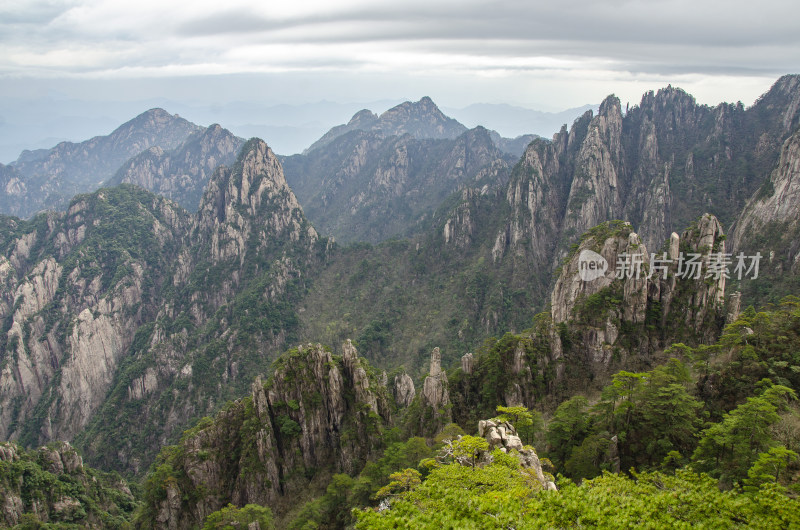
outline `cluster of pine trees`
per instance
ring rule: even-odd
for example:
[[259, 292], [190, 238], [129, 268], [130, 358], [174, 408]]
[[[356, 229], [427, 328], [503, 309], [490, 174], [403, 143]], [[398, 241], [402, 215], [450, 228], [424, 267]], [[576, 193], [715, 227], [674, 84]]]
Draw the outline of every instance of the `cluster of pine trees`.
[[471, 426], [451, 424], [432, 441], [417, 437], [389, 442], [381, 459], [368, 463], [359, 476], [335, 475], [324, 495], [306, 504], [289, 524], [293, 528], [332, 528], [353, 525], [357, 528], [440, 527], [477, 528], [606, 527], [728, 527], [787, 528], [800, 526], [800, 408], [796, 402], [800, 371], [800, 298], [788, 297], [777, 307], [758, 312], [749, 307], [715, 344], [693, 348], [677, 343], [667, 350], [670, 360], [648, 372], [618, 371], [598, 396], [573, 395], [548, 415], [537, 411], [497, 409], [515, 424], [524, 441], [535, 445], [547, 469], [553, 473], [559, 491], [546, 491], [516, 459], [495, 451], [491, 464], [476, 465], [458, 455], [476, 455], [489, 448], [484, 439], [465, 434]]

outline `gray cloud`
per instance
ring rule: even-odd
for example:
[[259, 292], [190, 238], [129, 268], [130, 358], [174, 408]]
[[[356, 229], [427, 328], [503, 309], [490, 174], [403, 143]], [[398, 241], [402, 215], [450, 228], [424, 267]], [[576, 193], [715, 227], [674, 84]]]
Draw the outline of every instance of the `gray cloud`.
[[[502, 58], [529, 57], [593, 58], [606, 60], [603, 68], [654, 73], [758, 74], [793, 71], [800, 62], [800, 34], [795, 26], [800, 10], [795, 3], [777, 0], [756, 4], [741, 1], [700, 3], [677, 0], [662, 2], [602, 2], [579, 0], [565, 3], [515, 2], [470, 2], [446, 5], [431, 3], [374, 5], [306, 16], [269, 17], [255, 13], [250, 9], [235, 9], [202, 15], [179, 23], [175, 28], [175, 35], [186, 37], [238, 36], [253, 44], [308, 44], [312, 45], [394, 43], [397, 50], [423, 54], [438, 53]], [[528, 69], [533, 68], [500, 63], [481, 67], [488, 69]]]
[[[702, 3], [675, 0], [659, 2], [602, 2], [582, 0], [564, 3], [514, 2], [466, 2], [456, 5], [395, 3], [300, 17], [270, 18], [253, 13], [250, 9], [231, 10], [191, 19], [177, 26], [178, 34], [197, 36], [298, 29], [297, 38], [323, 42], [355, 42], [375, 40], [460, 39], [554, 40], [586, 43], [609, 42], [640, 42], [670, 44], [677, 41], [699, 45], [736, 46], [769, 43], [797, 44], [800, 40], [795, 18], [800, 12], [796, 4], [779, 0], [771, 0], [757, 4], [739, 1]], [[323, 26], [348, 28], [332, 37], [316, 30]]]
[[[790, 0], [743, 1], [651, 0], [491, 1], [433, 2], [426, 0], [386, 3], [367, 2], [343, 8], [321, 2], [318, 9], [301, 14], [290, 3], [268, 12], [251, 3], [206, 9], [202, 3], [181, 3], [141, 0], [141, 5], [88, 0], [16, 2], [0, 6], [0, 76], [163, 77], [248, 73], [263, 74], [308, 73], [309, 77], [358, 75], [362, 81], [377, 76], [409, 80], [438, 79], [438, 87], [459, 76], [473, 76], [475, 84], [499, 86], [518, 96], [533, 78], [545, 83], [560, 76], [565, 85], [579, 79], [607, 80], [657, 78], [692, 75], [714, 77], [730, 76], [764, 78], [797, 71], [800, 61], [800, 33], [796, 29], [800, 6]], [[572, 104], [590, 102], [589, 96]]]
[[36, 0], [32, 1], [22, 2], [7, 1], [0, 5], [0, 26], [29, 25], [39, 25], [48, 24], [70, 9], [73, 4], [72, 2], [53, 0]]

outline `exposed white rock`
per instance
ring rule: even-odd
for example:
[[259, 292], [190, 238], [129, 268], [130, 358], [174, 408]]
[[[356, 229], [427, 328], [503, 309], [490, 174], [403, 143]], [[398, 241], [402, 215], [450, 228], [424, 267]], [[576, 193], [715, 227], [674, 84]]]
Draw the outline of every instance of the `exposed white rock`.
[[[751, 240], [758, 235], [760, 236], [768, 223], [772, 223], [774, 229], [781, 226], [780, 230], [786, 234], [791, 234], [800, 227], [800, 132], [796, 132], [783, 143], [778, 165], [769, 178], [769, 185], [773, 189], [771, 194], [763, 193], [760, 188], [748, 202], [737, 221], [731, 239], [731, 246], [733, 253], [737, 253], [748, 247]], [[765, 256], [775, 248], [753, 248]]]
[[462, 356], [461, 361], [461, 367], [464, 374], [469, 375], [471, 374], [474, 368], [474, 355], [470, 352]]
[[394, 388], [393, 390], [395, 402], [399, 405], [406, 407], [410, 406], [416, 394], [414, 384], [412, 378], [406, 373], [398, 374], [394, 379]]

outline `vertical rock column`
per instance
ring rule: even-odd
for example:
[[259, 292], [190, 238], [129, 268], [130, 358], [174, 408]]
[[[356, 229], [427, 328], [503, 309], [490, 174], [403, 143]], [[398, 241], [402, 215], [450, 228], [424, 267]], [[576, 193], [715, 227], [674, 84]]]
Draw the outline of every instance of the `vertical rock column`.
[[430, 371], [424, 382], [421, 396], [422, 414], [422, 433], [433, 434], [452, 421], [448, 388], [447, 374], [441, 369], [441, 357], [440, 350], [437, 346], [431, 354]]

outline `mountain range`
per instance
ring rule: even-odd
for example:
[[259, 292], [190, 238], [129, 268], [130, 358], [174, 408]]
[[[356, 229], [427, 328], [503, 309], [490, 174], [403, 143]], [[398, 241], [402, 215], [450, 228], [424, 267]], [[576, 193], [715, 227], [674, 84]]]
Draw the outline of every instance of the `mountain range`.
[[[492, 413], [497, 405], [517, 403], [551, 410], [582, 387], [599, 392], [617, 370], [652, 370], [676, 341], [688, 348], [714, 343], [745, 306], [769, 304], [797, 291], [800, 259], [800, 75], [783, 76], [751, 107], [728, 103], [709, 108], [674, 86], [644, 94], [640, 103], [624, 111], [612, 95], [548, 139], [530, 136], [512, 142], [482, 127], [469, 129], [443, 114], [429, 98], [403, 103], [379, 116], [362, 110], [298, 155], [280, 157], [261, 139], [242, 140], [219, 125], [200, 127], [160, 109], [149, 110], [105, 137], [23, 153], [15, 163], [0, 167], [4, 216], [0, 217], [0, 348], [0, 438], [32, 447], [60, 439], [76, 445], [89, 464], [141, 478], [155, 461], [164, 473], [144, 516], [155, 526], [192, 527], [226, 504], [267, 503], [286, 511], [287, 496], [302, 491], [318, 473], [357, 473], [382, 450], [382, 433], [399, 421], [408, 434], [431, 437], [453, 421], [465, 428]], [[679, 253], [703, 255], [706, 263], [720, 250], [762, 256], [760, 279], [723, 278], [687, 280], [612, 278], [588, 286], [579, 277], [579, 257], [584, 250], [600, 254], [615, 272], [621, 255], [669, 255], [676, 273]], [[219, 412], [219, 416], [182, 435], [202, 417]], [[161, 448], [177, 442], [179, 448], [156, 459]]]

